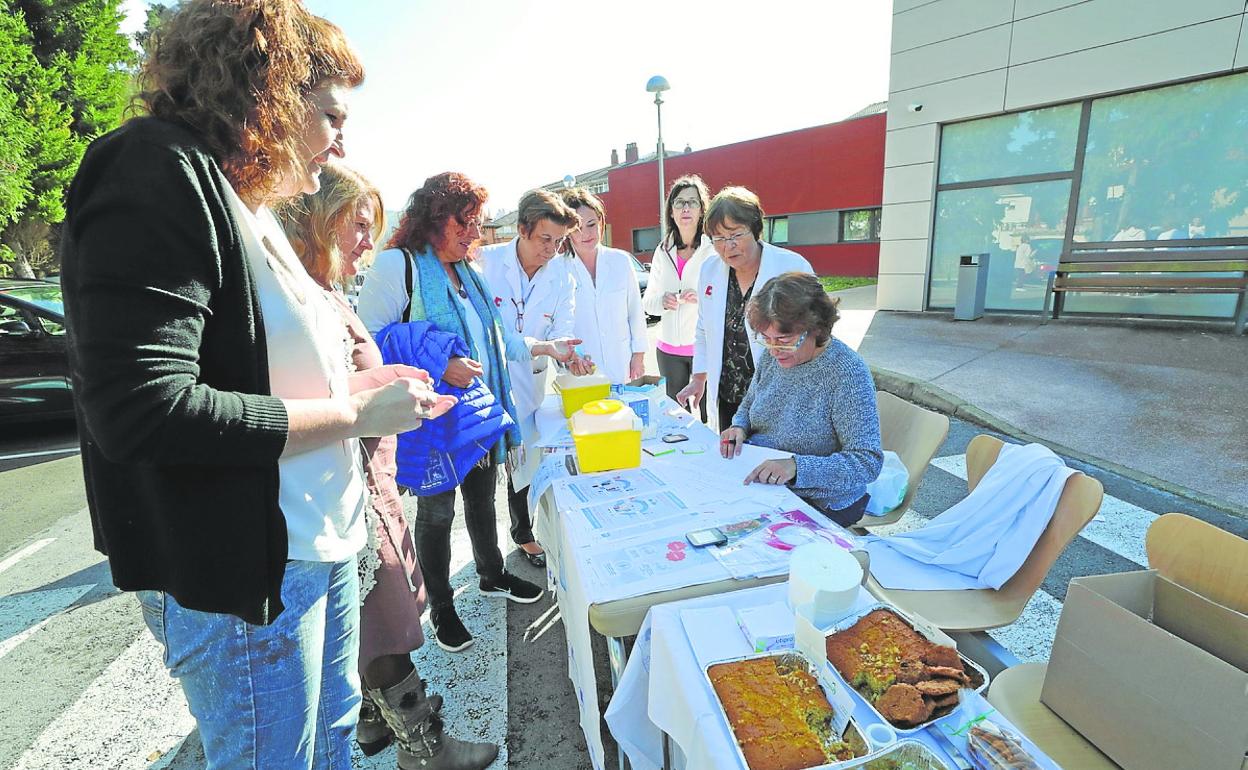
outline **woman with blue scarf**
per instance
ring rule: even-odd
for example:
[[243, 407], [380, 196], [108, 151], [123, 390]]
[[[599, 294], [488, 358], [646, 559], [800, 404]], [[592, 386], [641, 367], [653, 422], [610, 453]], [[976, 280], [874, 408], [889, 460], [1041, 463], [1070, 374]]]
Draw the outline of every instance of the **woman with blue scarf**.
[[[567, 341], [529, 341], [503, 326], [483, 277], [465, 261], [480, 236], [480, 214], [488, 192], [460, 173], [448, 172], [429, 178], [410, 198], [394, 235], [369, 271], [359, 297], [358, 314], [372, 335], [394, 322], [428, 322], [439, 331], [459, 335], [472, 355], [450, 357], [442, 371], [429, 367], [431, 379], [466, 389], [479, 378], [507, 414], [506, 429], [490, 447], [479, 447], [483, 456], [459, 482], [481, 593], [527, 604], [539, 600], [543, 589], [506, 571], [497, 538], [495, 503], [497, 473], [509, 450], [521, 446], [507, 367], [507, 360], [529, 362], [533, 356], [544, 355], [567, 361], [574, 354]], [[442, 649], [459, 652], [474, 641], [455, 610], [449, 577], [451, 537], [456, 488], [419, 498], [413, 531], [420, 566], [425, 578], [435, 640]]]

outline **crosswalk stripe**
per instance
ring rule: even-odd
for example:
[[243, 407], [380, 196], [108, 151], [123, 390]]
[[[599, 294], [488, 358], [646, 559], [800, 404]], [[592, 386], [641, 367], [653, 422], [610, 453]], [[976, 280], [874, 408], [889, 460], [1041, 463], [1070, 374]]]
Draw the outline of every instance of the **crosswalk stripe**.
[[0, 573], [4, 572], [16, 564], [21, 560], [35, 553], [55, 541], [55, 538], [45, 538], [33, 542], [18, 551], [0, 562]]
[[194, 726], [180, 688], [167, 673], [162, 661], [162, 648], [145, 629], [86, 689], [74, 704], [57, 716], [13, 766], [13, 770], [61, 770], [68, 767], [79, 767], [84, 759], [91, 767], [112, 770], [146, 770], [152, 765], [152, 756], [163, 757], [179, 744]]
[[24, 641], [44, 627], [53, 618], [94, 588], [95, 583], [0, 597], [0, 658], [4, 657]]
[[[1141, 566], [1148, 564], [1144, 544], [1148, 526], [1157, 518], [1157, 514], [1110, 495], [1105, 495], [1099, 513], [1080, 533], [1080, 537]], [[932, 465], [963, 480], [967, 478], [965, 454], [939, 457], [932, 460]]]

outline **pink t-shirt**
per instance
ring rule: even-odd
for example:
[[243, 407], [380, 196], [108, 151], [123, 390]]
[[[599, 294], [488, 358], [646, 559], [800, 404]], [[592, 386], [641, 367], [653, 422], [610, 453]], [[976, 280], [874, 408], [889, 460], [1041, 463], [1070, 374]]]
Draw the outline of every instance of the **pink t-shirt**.
[[[670, 355], [674, 355], [690, 357], [694, 355], [694, 345], [675, 345], [669, 344], [661, 340], [657, 340], [656, 348]], [[683, 278], [683, 270], [689, 260], [682, 258], [677, 254], [675, 262], [678, 278]]]

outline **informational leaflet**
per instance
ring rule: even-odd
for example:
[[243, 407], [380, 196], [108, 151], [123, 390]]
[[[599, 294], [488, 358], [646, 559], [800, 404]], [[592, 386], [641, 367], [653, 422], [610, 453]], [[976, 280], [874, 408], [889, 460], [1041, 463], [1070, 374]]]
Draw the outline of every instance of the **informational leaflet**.
[[669, 490], [650, 494], [625, 497], [615, 501], [578, 509], [576, 514], [569, 513], [568, 518], [571, 539], [581, 545], [592, 545], [610, 540], [617, 542], [661, 532], [677, 531], [681, 534], [696, 527], [701, 514], [687, 505], [674, 491]]
[[562, 481], [556, 487], [556, 495], [563, 498], [559, 501], [562, 507], [565, 502], [578, 507], [591, 506], [629, 496], [641, 495], [660, 491], [666, 486], [665, 482], [649, 470], [637, 468], [627, 470], [599, 473]]
[[571, 454], [556, 452], [545, 452], [540, 463], [530, 483], [527, 498], [530, 511], [536, 510], [538, 500], [552, 484], [560, 479], [569, 478], [575, 474], [575, 459]]
[[618, 548], [603, 548], [588, 555], [584, 562], [589, 584], [587, 591], [591, 602], [602, 602], [725, 579], [729, 576], [718, 562], [703, 549], [694, 548], [682, 537], [670, 536], [641, 541], [635, 541]]
[[823, 539], [850, 551], [855, 547], [854, 539], [819, 523], [802, 511], [791, 510], [766, 514], [722, 527], [725, 532], [732, 531], [738, 537], [730, 537], [729, 544], [709, 549], [712, 555], [735, 578], [741, 579], [778, 574], [788, 569], [788, 555], [797, 546]]

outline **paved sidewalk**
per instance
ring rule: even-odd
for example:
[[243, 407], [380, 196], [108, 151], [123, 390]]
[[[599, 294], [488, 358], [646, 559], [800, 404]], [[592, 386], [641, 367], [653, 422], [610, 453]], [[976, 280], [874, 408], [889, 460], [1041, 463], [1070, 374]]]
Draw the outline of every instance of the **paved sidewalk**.
[[841, 291], [843, 318], [837, 335], [857, 346], [874, 371], [879, 387], [1006, 433], [1033, 437], [1071, 456], [1095, 461], [1124, 475], [1248, 517], [1248, 339], [1230, 334], [1223, 325], [1069, 319], [1043, 324], [1033, 316], [987, 316], [975, 322], [955, 322], [945, 313], [876, 312], [874, 286]]

